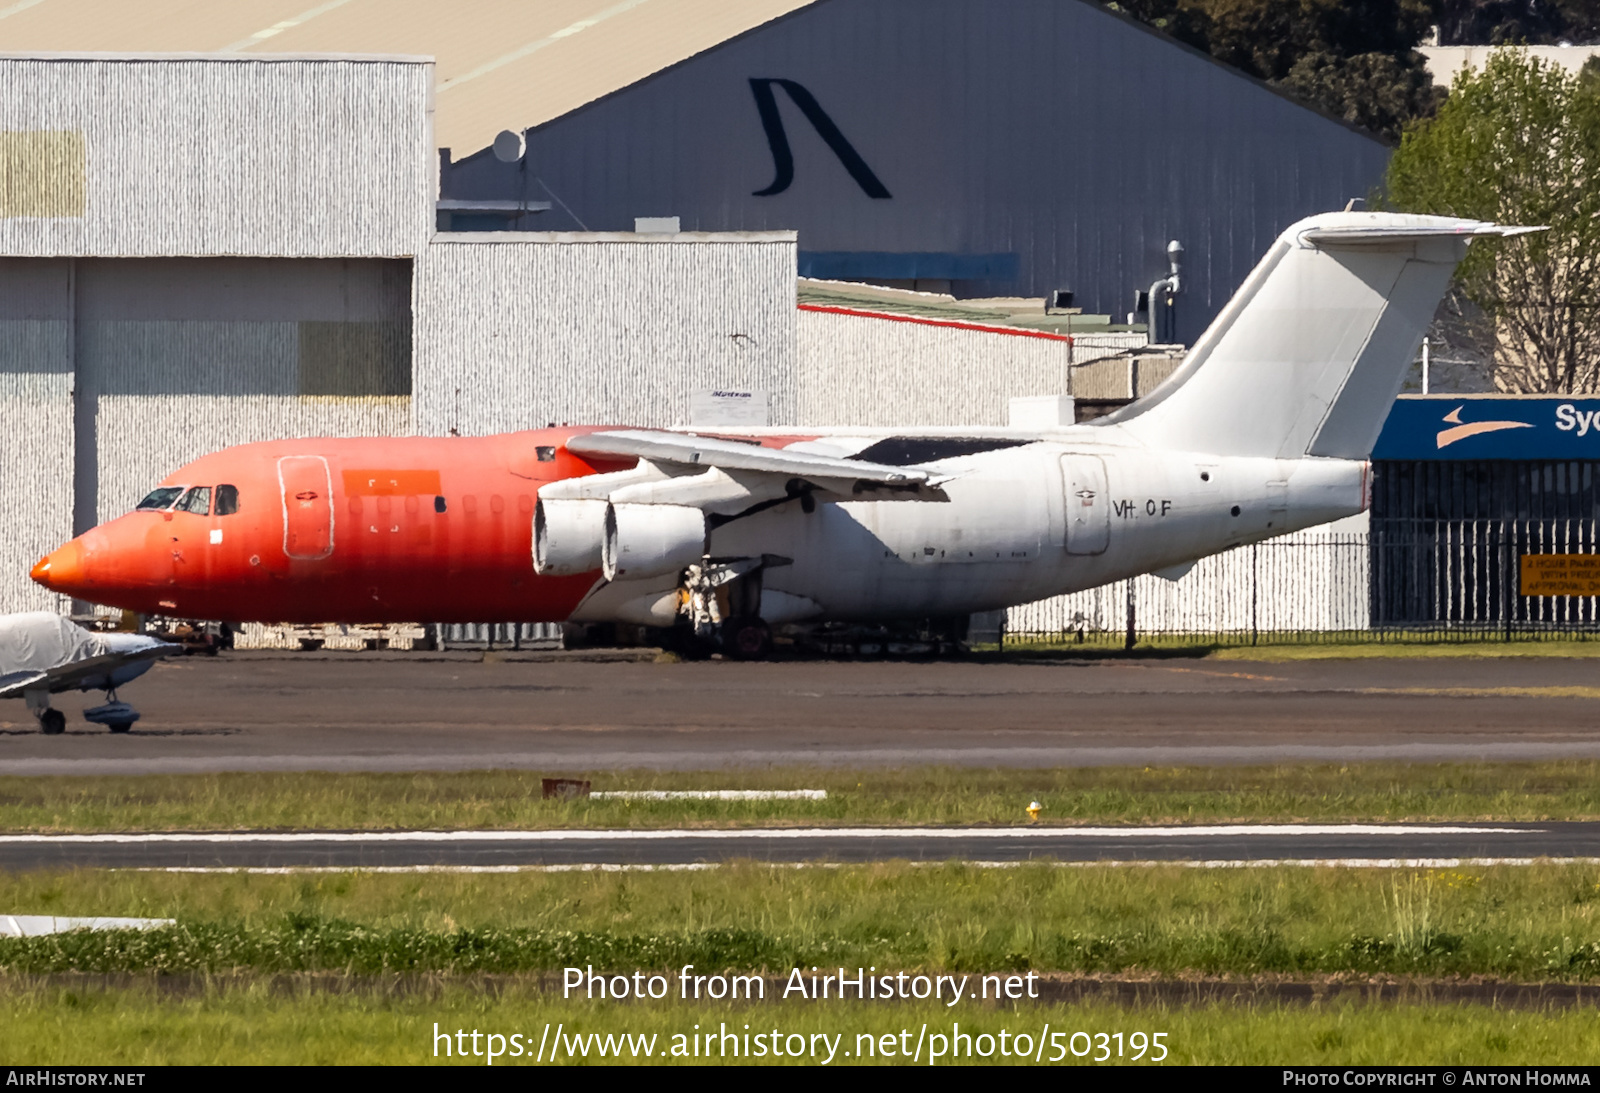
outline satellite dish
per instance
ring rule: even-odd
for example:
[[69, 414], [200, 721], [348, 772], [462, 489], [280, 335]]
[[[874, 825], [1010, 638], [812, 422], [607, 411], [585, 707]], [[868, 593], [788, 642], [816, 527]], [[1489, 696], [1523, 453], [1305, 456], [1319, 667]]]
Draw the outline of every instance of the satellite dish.
[[494, 140], [492, 147], [494, 156], [503, 163], [516, 163], [522, 159], [525, 151], [525, 139], [521, 132], [506, 130], [499, 133]]

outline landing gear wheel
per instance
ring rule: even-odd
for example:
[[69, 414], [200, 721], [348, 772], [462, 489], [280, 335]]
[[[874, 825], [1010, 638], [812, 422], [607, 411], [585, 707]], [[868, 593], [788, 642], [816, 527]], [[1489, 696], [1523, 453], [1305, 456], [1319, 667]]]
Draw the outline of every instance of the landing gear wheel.
[[733, 659], [750, 661], [767, 659], [772, 649], [772, 639], [770, 627], [759, 617], [748, 616], [731, 619], [721, 627], [724, 653]]
[[63, 712], [53, 708], [42, 711], [39, 715], [39, 720], [41, 732], [47, 735], [55, 735], [64, 733], [66, 720]]
[[108, 723], [107, 727], [111, 733], [128, 733], [132, 726], [133, 722], [116, 722]]

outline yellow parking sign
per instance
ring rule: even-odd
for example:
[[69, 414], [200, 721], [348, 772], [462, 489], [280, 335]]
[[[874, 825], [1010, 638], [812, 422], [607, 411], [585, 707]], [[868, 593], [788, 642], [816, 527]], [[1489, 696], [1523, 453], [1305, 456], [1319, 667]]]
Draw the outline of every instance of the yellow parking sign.
[[1520, 560], [1520, 591], [1522, 596], [1600, 596], [1600, 554], [1523, 554]]

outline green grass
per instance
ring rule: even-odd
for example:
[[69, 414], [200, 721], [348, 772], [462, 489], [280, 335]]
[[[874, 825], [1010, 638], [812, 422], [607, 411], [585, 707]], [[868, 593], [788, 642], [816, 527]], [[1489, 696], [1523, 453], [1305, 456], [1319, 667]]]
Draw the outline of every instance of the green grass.
[[522, 974], [588, 964], [617, 970], [696, 966], [787, 974], [790, 968], [833, 965], [988, 972], [1004, 969], [1169, 976], [1481, 976], [1530, 981], [1600, 981], [1600, 864], [1424, 870], [1289, 867], [1236, 869], [1027, 865], [1006, 869], [890, 863], [830, 868], [737, 865], [705, 872], [605, 873], [252, 875], [108, 871], [26, 872], [0, 876], [0, 910], [10, 913], [178, 918], [177, 927], [145, 932], [70, 933], [31, 939], [0, 939], [0, 966], [18, 972], [346, 972], [356, 974]]
[[[805, 1002], [616, 1004], [566, 1000], [523, 987], [489, 993], [448, 983], [417, 991], [305, 991], [263, 981], [173, 995], [146, 983], [100, 990], [0, 980], [0, 1018], [5, 1022], [7, 1062], [12, 1065], [325, 1064], [485, 1064], [490, 1032], [502, 1036], [500, 1065], [533, 1065], [538, 1043], [606, 1033], [653, 1037], [649, 1059], [624, 1057], [617, 1062], [822, 1063], [833, 1043], [835, 1064], [907, 1062], [878, 1054], [862, 1059], [868, 1037], [881, 1052], [884, 1034], [914, 1047], [925, 1025], [929, 1044], [949, 1052], [954, 1033], [971, 1035], [971, 1050], [995, 1052], [989, 1059], [961, 1057], [953, 1061], [999, 1064], [1034, 1061], [998, 1055], [998, 1033], [1029, 1036], [1035, 1049], [1045, 1026], [1062, 1035], [1043, 1057], [1093, 1066], [1102, 1049], [1113, 1066], [1117, 1033], [1128, 1057], [1134, 1033], [1163, 1033], [1170, 1064], [1589, 1065], [1600, 1051], [1600, 1025], [1586, 1009], [1509, 1012], [1467, 1005], [1398, 1005], [1127, 1007], [1090, 1004], [944, 1007], [939, 1005]], [[687, 1052], [697, 1033], [729, 1031], [742, 1038], [747, 1025], [752, 1034], [777, 1032], [791, 1046], [816, 1044], [820, 1058], [673, 1058], [674, 1049]], [[449, 1041], [453, 1032], [484, 1034], [476, 1057], [445, 1056], [435, 1028]], [[1104, 1049], [1092, 1038], [1082, 1060], [1071, 1055], [1072, 1033], [1108, 1034]], [[570, 1061], [609, 1063], [589, 1038], [589, 1057]], [[524, 1054], [509, 1057], [513, 1042]]]
[[829, 791], [827, 801], [563, 801], [542, 799], [539, 774], [517, 771], [430, 773], [258, 773], [177, 775], [0, 777], [0, 831], [25, 832], [326, 829], [331, 830], [809, 825], [814, 824], [1018, 824], [1031, 800], [1041, 802], [1045, 824], [1357, 820], [1571, 820], [1600, 818], [1600, 760], [1563, 760], [1523, 763], [1413, 763], [1293, 764], [1247, 767], [1138, 768], [1120, 767], [1031, 770], [977, 770], [931, 767], [852, 773], [829, 768], [782, 768], [729, 772], [627, 772], [594, 776], [595, 789], [820, 788]]

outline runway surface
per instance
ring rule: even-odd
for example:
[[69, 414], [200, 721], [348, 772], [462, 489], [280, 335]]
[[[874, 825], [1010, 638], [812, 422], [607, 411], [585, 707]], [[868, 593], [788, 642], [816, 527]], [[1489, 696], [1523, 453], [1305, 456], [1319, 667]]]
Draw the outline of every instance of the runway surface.
[[1536, 858], [1600, 859], [1600, 823], [1543, 824], [1357, 825], [1243, 825], [1137, 828], [818, 828], [732, 830], [427, 832], [231, 834], [0, 835], [0, 870], [64, 867], [293, 869], [306, 868], [504, 867], [566, 865], [688, 865], [746, 859], [773, 862], [950, 861], [1201, 861], [1209, 863], [1292, 860], [1351, 863], [1425, 859], [1524, 860]]
[[1600, 757], [1600, 659], [1570, 658], [1335, 660], [1271, 663], [1195, 660], [693, 663], [603, 663], [563, 656], [528, 662], [469, 654], [239, 654], [164, 661], [121, 693], [145, 715], [132, 732], [120, 737], [84, 723], [78, 712], [101, 696], [56, 696], [69, 718], [67, 734], [44, 738], [18, 701], [0, 704], [0, 773], [125, 773], [248, 770], [430, 770], [518, 768], [560, 773], [623, 768], [696, 769], [784, 764], [883, 766], [932, 763], [983, 767], [1132, 764], [1219, 764], [1384, 758], [1438, 760]]

